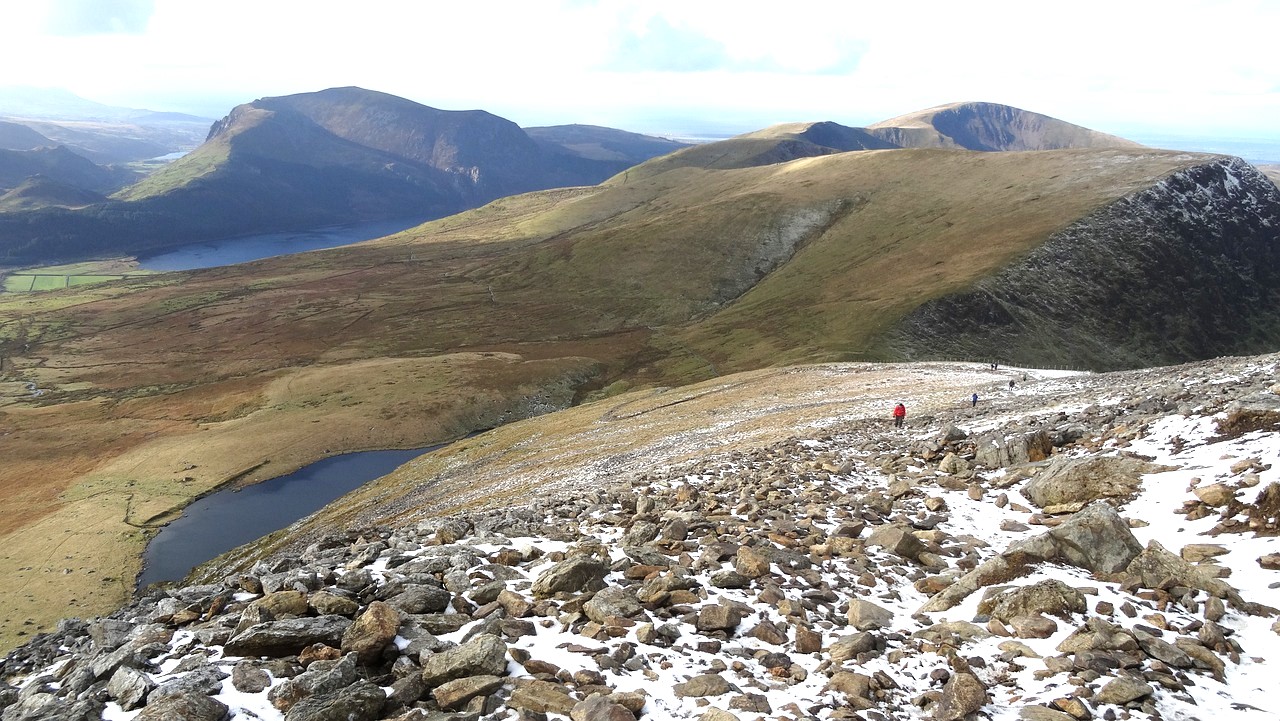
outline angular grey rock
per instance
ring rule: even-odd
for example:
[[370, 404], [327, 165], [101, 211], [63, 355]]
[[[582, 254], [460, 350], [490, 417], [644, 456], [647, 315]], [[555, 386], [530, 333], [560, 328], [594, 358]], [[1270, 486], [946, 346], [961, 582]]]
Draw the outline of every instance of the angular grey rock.
[[607, 566], [596, 559], [583, 556], [577, 556], [556, 564], [539, 575], [532, 585], [531, 592], [537, 598], [547, 598], [561, 592], [578, 594], [602, 589], [605, 585], [604, 579], [609, 571]]
[[695, 627], [700, 631], [716, 631], [720, 630], [727, 631], [735, 628], [742, 622], [742, 610], [733, 606], [718, 604], [709, 604], [699, 609], [695, 622]]
[[1110, 680], [1094, 695], [1094, 701], [1100, 704], [1110, 704], [1121, 705], [1153, 694], [1154, 690], [1152, 686], [1140, 680], [1126, 677], [1118, 677]]
[[885, 628], [893, 622], [895, 614], [891, 611], [871, 602], [858, 598], [852, 598], [847, 614], [848, 623], [859, 631], [864, 631]]
[[232, 638], [225, 647], [228, 656], [263, 656], [274, 657], [295, 655], [303, 649], [315, 643], [322, 643], [335, 647], [339, 646], [344, 633], [352, 623], [351, 619], [341, 616], [330, 615], [324, 616], [271, 621], [252, 626]]
[[505, 676], [507, 671], [506, 653], [508, 647], [499, 637], [487, 634], [482, 634], [455, 648], [426, 656], [421, 659], [423, 680], [428, 686], [433, 688], [453, 679], [482, 675]]
[[1175, 668], [1190, 668], [1193, 664], [1192, 659], [1187, 653], [1177, 646], [1155, 636], [1135, 628], [1130, 631], [1144, 653]]
[[252, 662], [246, 661], [241, 661], [234, 666], [231, 675], [233, 687], [239, 692], [252, 694], [261, 692], [271, 685], [271, 676], [265, 669], [259, 667]]
[[678, 698], [690, 697], [703, 697], [716, 696], [731, 692], [733, 688], [729, 681], [718, 674], [712, 673], [695, 676], [687, 681], [673, 685], [673, 691]]
[[588, 601], [583, 606], [584, 613], [593, 621], [603, 624], [612, 616], [628, 618], [638, 615], [644, 610], [632, 591], [618, 586], [609, 586], [599, 591]]
[[612, 702], [607, 695], [591, 694], [588, 698], [577, 703], [569, 714], [572, 721], [636, 721], [636, 716], [631, 711], [619, 704]]
[[348, 687], [358, 679], [356, 654], [351, 653], [336, 661], [314, 661], [306, 671], [275, 686], [268, 693], [268, 699], [278, 710], [287, 711], [302, 700], [311, 696], [328, 694]]
[[400, 614], [396, 609], [386, 603], [374, 600], [365, 610], [346, 630], [342, 637], [340, 649], [345, 653], [352, 652], [356, 653], [361, 664], [370, 665], [379, 660], [383, 650], [396, 636], [400, 623]]
[[313, 695], [301, 700], [285, 714], [284, 721], [374, 721], [378, 718], [387, 698], [386, 694], [380, 687], [361, 678], [348, 687], [328, 693]]
[[920, 554], [926, 550], [925, 546], [911, 533], [900, 525], [882, 525], [875, 528], [867, 538], [865, 545], [869, 547], [881, 547], [890, 552], [907, 559], [917, 560]]
[[208, 663], [204, 663], [179, 677], [168, 680], [148, 694], [148, 705], [161, 698], [191, 694], [198, 694], [211, 695], [219, 693], [222, 687], [222, 681], [229, 675], [219, 667]]
[[493, 675], [480, 675], [456, 679], [440, 685], [431, 692], [433, 697], [441, 709], [448, 710], [458, 708], [474, 697], [491, 694], [502, 686], [504, 679]]
[[229, 708], [221, 702], [207, 695], [196, 692], [188, 692], [153, 700], [135, 717], [135, 721], [225, 721], [229, 716]]
[[447, 609], [452, 598], [452, 594], [445, 589], [423, 584], [405, 584], [404, 591], [386, 600], [387, 604], [403, 612], [412, 614], [433, 613], [443, 612]]
[[642, 546], [654, 540], [658, 536], [660, 529], [658, 525], [649, 521], [640, 520], [633, 523], [631, 527], [624, 535], [622, 540], [625, 545], [632, 546]]
[[984, 599], [978, 604], [978, 613], [991, 616], [1007, 623], [1016, 617], [1044, 614], [1065, 618], [1074, 613], [1084, 613], [1087, 609], [1084, 597], [1080, 592], [1055, 579], [1049, 579], [1027, 586], [1019, 587], [1001, 592]]
[[111, 697], [117, 701], [124, 710], [129, 711], [142, 705], [147, 695], [156, 685], [147, 675], [138, 670], [127, 667], [119, 667], [112, 676], [107, 686], [107, 690]]
[[1046, 534], [1053, 540], [1054, 555], [1043, 560], [1060, 559], [1070, 564], [1096, 572], [1113, 573], [1124, 570], [1141, 551], [1142, 546], [1133, 535], [1127, 524], [1109, 503], [1099, 501], [1091, 504]]
[[1048, 461], [1048, 465], [1023, 486], [1022, 493], [1036, 506], [1041, 507], [1078, 502], [1086, 503], [1105, 498], [1125, 499], [1132, 496], [1140, 489], [1142, 475], [1161, 471], [1165, 467], [1135, 458], [1116, 456], [1094, 456], [1083, 458], [1057, 456]]
[[828, 652], [833, 662], [838, 663], [856, 659], [859, 654], [875, 650], [877, 645], [875, 636], [867, 631], [842, 637], [830, 645]]
[[970, 714], [975, 713], [990, 701], [985, 686], [976, 677], [969, 673], [954, 673], [945, 684], [941, 698], [932, 712], [932, 718], [936, 721], [960, 721]]
[[1045, 431], [1041, 430], [1006, 439], [1002, 434], [993, 434], [980, 437], [975, 441], [976, 463], [993, 469], [1043, 460], [1051, 455], [1053, 448], [1052, 439]]

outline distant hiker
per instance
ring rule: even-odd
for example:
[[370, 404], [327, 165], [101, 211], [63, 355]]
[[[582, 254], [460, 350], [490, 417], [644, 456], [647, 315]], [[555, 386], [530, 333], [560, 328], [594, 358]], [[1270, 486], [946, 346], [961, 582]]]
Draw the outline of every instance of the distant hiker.
[[906, 409], [904, 403], [898, 403], [893, 411], [893, 415], [895, 427], [902, 427], [906, 416]]
[[974, 393], [971, 398], [971, 407], [976, 407], [976, 405], [978, 401], [978, 394]]
[[1015, 380], [1010, 378], [1009, 382], [1009, 386], [1010, 390], [1015, 388]]

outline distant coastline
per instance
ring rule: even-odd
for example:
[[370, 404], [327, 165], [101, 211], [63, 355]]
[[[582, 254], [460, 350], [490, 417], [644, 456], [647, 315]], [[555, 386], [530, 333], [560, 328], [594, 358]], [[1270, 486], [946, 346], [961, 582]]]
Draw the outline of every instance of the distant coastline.
[[1129, 133], [1121, 136], [1150, 147], [1221, 154], [1236, 156], [1254, 164], [1280, 164], [1280, 138], [1271, 139], [1259, 138], [1225, 138]]

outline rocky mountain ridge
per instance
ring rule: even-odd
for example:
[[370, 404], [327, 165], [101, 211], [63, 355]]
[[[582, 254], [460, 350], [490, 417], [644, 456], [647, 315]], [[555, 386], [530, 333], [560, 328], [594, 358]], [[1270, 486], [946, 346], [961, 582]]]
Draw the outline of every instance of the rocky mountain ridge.
[[[1189, 357], [1280, 347], [1280, 327], [1267, 309], [1280, 308], [1280, 189], [1253, 166], [1237, 158], [1224, 158], [1173, 173], [1152, 186], [1120, 199], [1052, 234], [1044, 243], [967, 290], [935, 298], [909, 313], [889, 335], [887, 342], [905, 358], [980, 357], [994, 349], [1024, 364], [1062, 363], [1092, 368], [1173, 363]], [[1169, 298], [1179, 298], [1178, 308], [1170, 308]]]
[[[284, 552], [205, 585], [154, 591], [108, 618], [67, 622], [6, 658], [3, 719], [315, 719], [646, 718], [935, 719], [989, 718], [1046, 721], [1129, 718], [1271, 718], [1277, 710], [1268, 690], [1280, 657], [1275, 590], [1280, 584], [1280, 477], [1272, 466], [1280, 449], [1280, 355], [1099, 375], [1062, 375], [1015, 369], [992, 370], [976, 404], [956, 402], [910, 415], [906, 430], [890, 429], [885, 413], [852, 417], [833, 407], [824, 422], [784, 441], [724, 452], [710, 438], [697, 459], [665, 466], [663, 455], [604, 476], [545, 483], [544, 494], [523, 503], [391, 525], [336, 528], [300, 552]], [[860, 367], [830, 367], [847, 383]]]

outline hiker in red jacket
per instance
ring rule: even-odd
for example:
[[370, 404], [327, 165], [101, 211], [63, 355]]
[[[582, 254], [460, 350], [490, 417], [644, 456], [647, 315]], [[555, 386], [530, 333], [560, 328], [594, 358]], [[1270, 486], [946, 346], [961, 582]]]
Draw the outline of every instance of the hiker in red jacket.
[[895, 427], [902, 427], [906, 416], [906, 409], [904, 403], [898, 403], [893, 411], [893, 415]]

